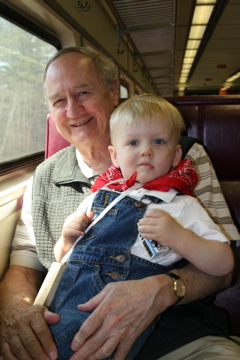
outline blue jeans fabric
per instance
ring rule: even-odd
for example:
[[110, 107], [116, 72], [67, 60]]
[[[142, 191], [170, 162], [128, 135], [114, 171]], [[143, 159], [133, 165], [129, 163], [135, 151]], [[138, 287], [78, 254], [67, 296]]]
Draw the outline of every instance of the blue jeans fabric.
[[[146, 205], [140, 206], [133, 198], [125, 197], [119, 202], [96, 224], [87, 233], [76, 245], [70, 257], [65, 271], [61, 279], [50, 308], [51, 311], [59, 313], [61, 317], [60, 323], [50, 326], [51, 331], [59, 353], [58, 360], [67, 360], [74, 353], [71, 349], [71, 343], [75, 334], [91, 312], [82, 312], [77, 309], [77, 305], [86, 302], [101, 291], [108, 283], [129, 280], [133, 280], [164, 273], [172, 269], [174, 267], [165, 267], [140, 258], [130, 254], [130, 250], [136, 239], [138, 234], [137, 225], [138, 221], [143, 217], [146, 209]], [[108, 190], [99, 190], [94, 199], [92, 209], [97, 217], [108, 204], [114, 200], [119, 194]], [[133, 359], [144, 344], [148, 337], [154, 329], [155, 323], [154, 321], [136, 341], [126, 359], [127, 360]], [[111, 359], [112, 356], [105, 359]]]

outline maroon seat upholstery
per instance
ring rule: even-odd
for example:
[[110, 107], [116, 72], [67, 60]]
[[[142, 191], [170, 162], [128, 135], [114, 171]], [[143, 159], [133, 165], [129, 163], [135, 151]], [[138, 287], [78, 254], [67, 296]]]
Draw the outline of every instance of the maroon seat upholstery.
[[[167, 99], [180, 111], [185, 121], [188, 135], [198, 139], [204, 146], [213, 163], [225, 198], [236, 226], [240, 231], [240, 153], [239, 149], [240, 145], [240, 96], [196, 96], [192, 97], [176, 97]], [[229, 315], [232, 333], [240, 336], [240, 248], [234, 250], [236, 266], [233, 284], [231, 287], [217, 294], [215, 303], [226, 310]]]
[[195, 96], [193, 97], [176, 97], [167, 99], [180, 111], [185, 121], [187, 130], [187, 135], [198, 139], [204, 146], [213, 163], [215, 169], [224, 195], [230, 209], [231, 214], [240, 232], [240, 153], [239, 149], [240, 145], [240, 96]]
[[55, 122], [51, 113], [50, 112], [47, 116], [46, 127], [46, 131], [45, 152], [45, 159], [49, 157], [57, 152], [62, 149], [70, 145], [70, 143], [61, 136], [57, 130], [55, 124]]
[[[240, 125], [240, 96], [195, 96], [193, 97], [177, 97], [167, 98], [182, 114], [186, 124], [187, 131], [187, 135], [196, 138], [203, 144], [213, 163], [223, 192], [236, 226], [240, 231]], [[237, 248], [234, 252], [237, 264], [234, 278], [235, 282], [230, 288], [219, 293], [216, 298], [216, 304], [226, 310], [229, 315], [232, 333], [240, 336], [240, 277], [239, 273], [240, 261], [240, 248]], [[48, 157], [57, 151], [69, 145], [67, 141], [60, 136], [56, 129], [51, 115], [48, 115], [47, 128], [45, 157]]]

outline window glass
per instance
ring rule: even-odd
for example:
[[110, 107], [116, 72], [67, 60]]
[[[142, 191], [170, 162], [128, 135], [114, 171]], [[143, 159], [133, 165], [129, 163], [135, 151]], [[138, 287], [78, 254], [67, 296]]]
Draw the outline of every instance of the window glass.
[[44, 150], [45, 134], [45, 128], [47, 109], [44, 97], [42, 84], [45, 65], [53, 54], [57, 51], [55, 47], [40, 39], [34, 35], [13, 24], [0, 16], [0, 94], [0, 163], [18, 158]]
[[125, 85], [121, 84], [120, 85], [120, 98], [128, 98], [128, 89]]

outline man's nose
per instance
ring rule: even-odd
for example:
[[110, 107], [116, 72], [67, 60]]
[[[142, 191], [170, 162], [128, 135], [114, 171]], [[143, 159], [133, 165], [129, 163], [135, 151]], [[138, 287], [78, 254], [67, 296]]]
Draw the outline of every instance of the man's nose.
[[68, 101], [67, 112], [67, 117], [72, 119], [76, 118], [83, 112], [84, 108], [82, 102], [74, 98]]

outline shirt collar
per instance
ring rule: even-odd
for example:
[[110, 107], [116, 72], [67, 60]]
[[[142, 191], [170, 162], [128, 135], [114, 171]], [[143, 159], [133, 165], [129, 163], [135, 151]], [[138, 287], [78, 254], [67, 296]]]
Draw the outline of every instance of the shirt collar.
[[153, 190], [143, 189], [145, 188], [140, 188], [136, 190], [132, 190], [134, 191], [130, 193], [130, 196], [139, 201], [145, 196], [152, 196], [157, 198], [160, 199], [166, 203], [170, 203], [175, 197], [175, 196], [180, 192], [173, 188], [166, 192]]
[[76, 156], [79, 167], [84, 176], [90, 180], [91, 182], [95, 182], [94, 181], [97, 176], [99, 176], [99, 173], [95, 171], [91, 168], [84, 162], [80, 153], [77, 148], [76, 151]]
[[[168, 203], [172, 202], [176, 195], [179, 194], [179, 191], [173, 188], [166, 192], [154, 190], [149, 190], [141, 187], [141, 188], [134, 190], [133, 190], [127, 195], [130, 197], [134, 199], [135, 200], [140, 201], [147, 204], [149, 203], [149, 201], [146, 196], [155, 197], [161, 200], [166, 203]], [[105, 186], [100, 189], [116, 192], [116, 190], [110, 188], [106, 186]]]

